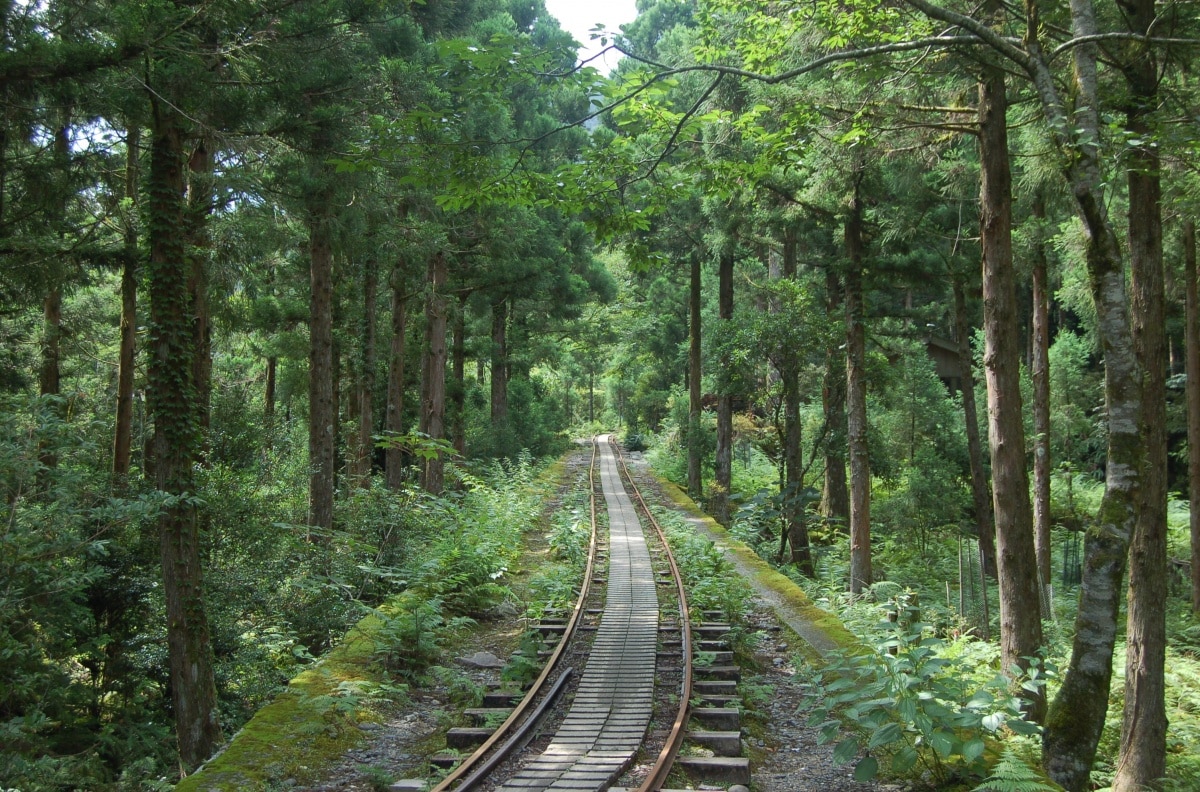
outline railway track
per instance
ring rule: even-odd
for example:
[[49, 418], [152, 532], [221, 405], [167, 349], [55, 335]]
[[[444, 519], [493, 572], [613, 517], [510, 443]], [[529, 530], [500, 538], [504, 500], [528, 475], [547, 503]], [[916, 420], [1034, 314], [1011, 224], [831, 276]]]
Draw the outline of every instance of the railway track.
[[[543, 636], [561, 636], [547, 655], [541, 674], [501, 724], [436, 786], [432, 792], [533, 792], [537, 790], [607, 790], [638, 761], [637, 792], [655, 792], [662, 789], [688, 734], [689, 708], [693, 692], [693, 643], [684, 586], [662, 531], [647, 508], [610, 436], [593, 437], [589, 482], [592, 490], [590, 548], [583, 584], [573, 610], [562, 618], [542, 621]], [[743, 759], [732, 777], [727, 767], [722, 781], [748, 782], [748, 767]], [[598, 498], [602, 498], [607, 516], [607, 532], [600, 526]], [[737, 732], [704, 733], [725, 735], [725, 741], [739, 742]], [[722, 625], [710, 625], [706, 631], [719, 634]], [[671, 702], [674, 712], [664, 712], [665, 702]], [[642, 769], [657, 752], [647, 772]]]

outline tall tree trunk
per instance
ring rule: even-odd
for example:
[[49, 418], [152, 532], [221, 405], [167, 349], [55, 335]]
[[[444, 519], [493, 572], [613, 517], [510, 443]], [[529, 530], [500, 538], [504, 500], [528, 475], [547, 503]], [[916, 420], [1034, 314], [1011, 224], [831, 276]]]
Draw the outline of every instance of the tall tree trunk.
[[701, 316], [702, 300], [701, 257], [697, 251], [692, 251], [689, 263], [689, 336], [688, 369], [689, 413], [687, 432], [687, 484], [689, 496], [698, 501], [703, 495], [702, 455], [703, 445], [701, 440], [702, 376]]
[[845, 280], [846, 364], [847, 423], [848, 452], [850, 457], [849, 508], [850, 552], [850, 592], [856, 596], [872, 583], [872, 568], [870, 524], [870, 494], [871, 478], [867, 431], [865, 364], [865, 312], [863, 274], [865, 254], [863, 240], [863, 207], [860, 193], [862, 174], [861, 167], [856, 171], [851, 206], [844, 223], [844, 241], [848, 264]]
[[953, 281], [955, 308], [955, 328], [959, 351], [964, 417], [971, 477], [973, 502], [975, 511], [980, 560], [985, 574], [994, 578], [997, 573], [996, 563], [995, 528], [993, 516], [991, 495], [983, 462], [982, 446], [979, 434], [972, 355], [964, 289], [961, 277], [956, 275]]
[[[1033, 318], [1032, 325], [1032, 359], [1030, 370], [1032, 385], [1034, 433], [1034, 491], [1033, 508], [1035, 549], [1040, 583], [1044, 589], [1051, 584], [1051, 554], [1050, 477], [1051, 473], [1050, 434], [1049, 300], [1048, 265], [1043, 235], [1046, 213], [1043, 195], [1040, 190], [1034, 197], [1033, 215], [1038, 226], [1032, 261]], [[1048, 603], [1043, 603], [1043, 611], [1047, 610]]]
[[507, 297], [492, 304], [492, 320], [491, 389], [491, 416], [492, 428], [498, 441], [507, 436], [508, 416], [508, 359], [507, 340], [508, 308]]
[[[826, 520], [845, 528], [849, 523], [850, 504], [846, 468], [847, 421], [847, 362], [845, 353], [840, 344], [831, 344], [825, 352], [825, 368], [822, 386], [822, 404], [826, 429], [824, 443], [824, 471], [821, 510]], [[843, 286], [834, 268], [829, 266], [826, 271], [826, 317], [831, 325], [844, 320], [843, 303]]]
[[[1007, 135], [1007, 106], [1005, 80], [1002, 70], [988, 68], [979, 83], [981, 242], [983, 257], [983, 282], [986, 373], [999, 584], [1002, 667], [1007, 674], [1028, 667], [1027, 658], [1036, 656], [1042, 647], [1040, 599], [1026, 460], [1020, 386], [1020, 341], [1011, 238], [1011, 181]], [[1039, 687], [1038, 692], [1023, 691], [1029, 716], [1040, 722], [1045, 715], [1045, 696]]]
[[1188, 482], [1190, 525], [1192, 607], [1194, 616], [1200, 619], [1200, 300], [1198, 283], [1195, 221], [1189, 218], [1185, 221], [1183, 230], [1185, 291], [1186, 295], [1186, 340], [1185, 349], [1186, 371], [1186, 396], [1188, 427]]
[[191, 314], [195, 349], [193, 381], [196, 392], [197, 417], [201, 431], [201, 461], [206, 464], [211, 410], [212, 368], [211, 329], [208, 287], [208, 260], [211, 243], [208, 231], [208, 221], [214, 209], [213, 180], [214, 155], [207, 140], [201, 139], [189, 158], [188, 169], [186, 239], [189, 268], [189, 291], [192, 296]]
[[309, 438], [310, 489], [309, 494], [309, 525], [327, 531], [332, 529], [333, 523], [336, 464], [336, 412], [334, 386], [333, 308], [331, 188], [326, 187], [316, 195], [308, 213], [310, 274]]
[[118, 485], [122, 486], [129, 473], [131, 463], [137, 318], [137, 306], [138, 228], [132, 216], [138, 206], [139, 180], [138, 162], [141, 128], [135, 124], [128, 128], [126, 138], [125, 198], [131, 202], [131, 216], [127, 219], [123, 231], [124, 243], [120, 291], [121, 303], [117, 390], [113, 451], [113, 473]]
[[[61, 391], [62, 286], [65, 272], [52, 272], [50, 276], [52, 283], [43, 299], [43, 332], [39, 373], [39, 393], [43, 396], [59, 396]], [[71, 109], [65, 106], [61, 111], [61, 122], [55, 131], [52, 149], [55, 169], [53, 180], [53, 204], [49, 207], [64, 223], [72, 193], [70, 139]], [[45, 485], [45, 473], [57, 466], [57, 455], [52, 446], [43, 440], [40, 444], [39, 461], [43, 469], [39, 483]], [[48, 406], [49, 410], [61, 418], [65, 413], [56, 405]], [[65, 243], [65, 226], [61, 226], [59, 234]], [[62, 262], [54, 262], [58, 267]]]
[[[1141, 370], [1133, 345], [1125, 277], [1118, 240], [1108, 216], [1097, 146], [1100, 136], [1097, 66], [1098, 45], [1086, 42], [1074, 48], [1074, 86], [1078, 94], [1073, 116], [1067, 117], [1046, 67], [1036, 72], [1036, 84], [1042, 97], [1049, 127], [1063, 151], [1066, 174], [1083, 223], [1087, 270], [1097, 317], [1097, 332], [1105, 365], [1104, 383], [1107, 435], [1105, 490], [1097, 516], [1085, 535], [1083, 567], [1071, 660], [1058, 693], [1050, 709], [1043, 737], [1043, 757], [1050, 777], [1070, 792], [1081, 792], [1088, 787], [1090, 771], [1106, 717], [1122, 581], [1130, 537], [1135, 523], [1144, 453], [1141, 434]], [[1091, 0], [1070, 0], [1074, 37], [1083, 38], [1097, 34]], [[1027, 5], [1030, 32], [1038, 30], [1037, 7], [1032, 2]], [[1036, 58], [1042, 57], [1035, 38], [1028, 42]]]
[[[1113, 792], [1137, 792], [1154, 787], [1166, 773], [1165, 669], [1167, 578], [1167, 479], [1166, 382], [1167, 346], [1165, 333], [1160, 164], [1152, 117], [1157, 105], [1158, 70], [1151, 46], [1137, 42], [1129, 44], [1130, 61], [1123, 67], [1131, 92], [1126, 126], [1134, 138], [1145, 142], [1127, 149], [1127, 172], [1129, 203], [1128, 227], [1132, 280], [1132, 314], [1134, 347], [1143, 372], [1142, 421], [1145, 457], [1136, 520], [1130, 542], [1126, 640], [1125, 689], [1121, 750], [1113, 784]], [[1133, 0], [1122, 4], [1131, 33], [1148, 36], [1156, 17], [1154, 0]]]
[[[391, 328], [388, 375], [388, 394], [385, 421], [385, 429], [388, 436], [394, 437], [404, 434], [403, 402], [405, 386], [405, 366], [407, 319], [407, 306], [401, 267], [396, 267], [392, 273]], [[398, 490], [403, 484], [403, 450], [395, 445], [390, 445], [385, 452], [385, 467], [386, 483], [389, 489]]]
[[[718, 393], [717, 416], [717, 432], [715, 456], [714, 486], [710, 499], [710, 510], [714, 518], [723, 525], [727, 526], [731, 524], [730, 503], [730, 492], [732, 481], [732, 445], [733, 441], [732, 418], [732, 407], [733, 393], [727, 383]], [[718, 317], [724, 323], [730, 323], [733, 313], [733, 279], [734, 259], [732, 250], [721, 254], [719, 258]], [[720, 364], [726, 379], [732, 362], [723, 354]]]
[[459, 297], [459, 302], [454, 316], [452, 354], [452, 388], [450, 392], [451, 403], [451, 434], [454, 448], [459, 455], [465, 455], [465, 372], [465, 315], [468, 296], [464, 291]]
[[273, 426], [276, 404], [276, 386], [278, 358], [274, 356], [267, 357], [266, 378], [264, 393], [264, 417], [269, 429]]
[[[444, 253], [439, 252], [430, 258], [427, 277], [428, 289], [426, 304], [426, 346], [423, 358], [422, 390], [423, 394], [421, 419], [422, 429], [432, 440], [444, 439], [446, 346], [447, 307], [445, 298], [440, 292], [447, 279], [447, 263]], [[444, 484], [443, 476], [444, 462], [441, 454], [437, 454], [423, 461], [422, 486], [428, 492], [436, 495], [442, 492]]]
[[[786, 343], [780, 353], [781, 361], [779, 376], [781, 380], [784, 414], [785, 517], [792, 562], [801, 574], [810, 577], [814, 576], [814, 570], [803, 497], [802, 425], [800, 418], [800, 361], [796, 346]], [[781, 274], [784, 279], [795, 280], [797, 272], [797, 244], [794, 229], [787, 229], [784, 239]], [[778, 311], [778, 299], [774, 310]]]
[[376, 310], [378, 279], [378, 263], [371, 257], [366, 260], [364, 267], [364, 302], [358, 383], [358, 411], [359, 429], [357, 442], [358, 456], [355, 471], [358, 485], [363, 488], [370, 488], [374, 445], [374, 400], [376, 360]]
[[154, 424], [153, 455], [157, 490], [176, 497], [159, 517], [160, 543], [172, 701], [181, 765], [188, 772], [210, 756], [222, 740], [218, 719], [210, 633], [203, 600], [199, 525], [192, 499], [177, 497], [195, 491], [194, 468], [200, 452], [196, 395], [192, 380], [195, 351], [188, 280], [188, 260], [183, 237], [179, 232], [185, 220], [183, 144], [174, 110], [153, 99], [154, 121], [149, 192], [149, 242], [150, 346], [148, 406]]

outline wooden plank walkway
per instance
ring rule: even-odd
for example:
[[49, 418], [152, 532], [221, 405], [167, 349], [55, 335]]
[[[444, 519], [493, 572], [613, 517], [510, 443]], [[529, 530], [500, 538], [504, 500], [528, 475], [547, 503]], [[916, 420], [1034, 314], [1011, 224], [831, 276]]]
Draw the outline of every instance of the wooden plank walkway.
[[607, 436], [599, 437], [601, 482], [609, 517], [609, 564], [606, 607], [570, 710], [545, 752], [529, 761], [499, 789], [503, 792], [532, 792], [536, 790], [605, 790], [631, 761], [644, 736], [652, 714], [658, 623], [658, 600], [651, 560], [639, 519], [619, 477], [616, 461]]

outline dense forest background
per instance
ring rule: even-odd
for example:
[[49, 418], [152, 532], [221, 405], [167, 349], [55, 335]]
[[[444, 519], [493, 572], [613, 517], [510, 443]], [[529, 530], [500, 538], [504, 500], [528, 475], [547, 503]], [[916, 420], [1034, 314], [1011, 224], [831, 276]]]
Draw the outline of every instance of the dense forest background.
[[[470, 505], [471, 492], [505, 492], [531, 456], [555, 455], [584, 432], [613, 426], [718, 518], [883, 649], [901, 639], [938, 661], [915, 676], [942, 702], [948, 678], [999, 677], [1013, 717], [981, 726], [1066, 789], [1193, 789], [1200, 778], [1200, 508], [1200, 355], [1195, 238], [1198, 194], [1197, 6], [1188, 2], [1074, 0], [1070, 3], [640, 1], [637, 21], [597, 35], [626, 54], [611, 76], [576, 62], [575, 44], [536, 0], [207, 0], [41, 0], [0, 6], [0, 785], [24, 789], [156, 789], [194, 768], [355, 620], [402, 590], [430, 591], [431, 618], [454, 617], [457, 585], [487, 589], [494, 547], [447, 548], [489, 509]], [[981, 781], [994, 754], [952, 714], [895, 707], [937, 769], [927, 782]], [[840, 718], [874, 749], [897, 736], [844, 693]], [[919, 753], [896, 750], [891, 772], [911, 773]], [[890, 612], [910, 631], [877, 633], [877, 616]], [[439, 546], [461, 575], [428, 563]]]

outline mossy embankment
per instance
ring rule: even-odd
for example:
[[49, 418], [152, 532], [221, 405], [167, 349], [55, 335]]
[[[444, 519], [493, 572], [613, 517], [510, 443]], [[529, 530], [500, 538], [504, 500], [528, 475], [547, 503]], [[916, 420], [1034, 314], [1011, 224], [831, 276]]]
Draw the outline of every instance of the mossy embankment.
[[731, 561], [765, 601], [769, 603], [779, 618], [808, 645], [803, 651], [814, 661], [830, 651], [860, 646], [861, 642], [848, 630], [836, 616], [814, 605], [796, 583], [772, 567], [751, 548], [731, 535], [727, 530], [706, 513], [676, 484], [647, 468], [648, 473], [655, 478], [664, 494], [676, 508], [685, 514], [689, 522], [726, 552]]

